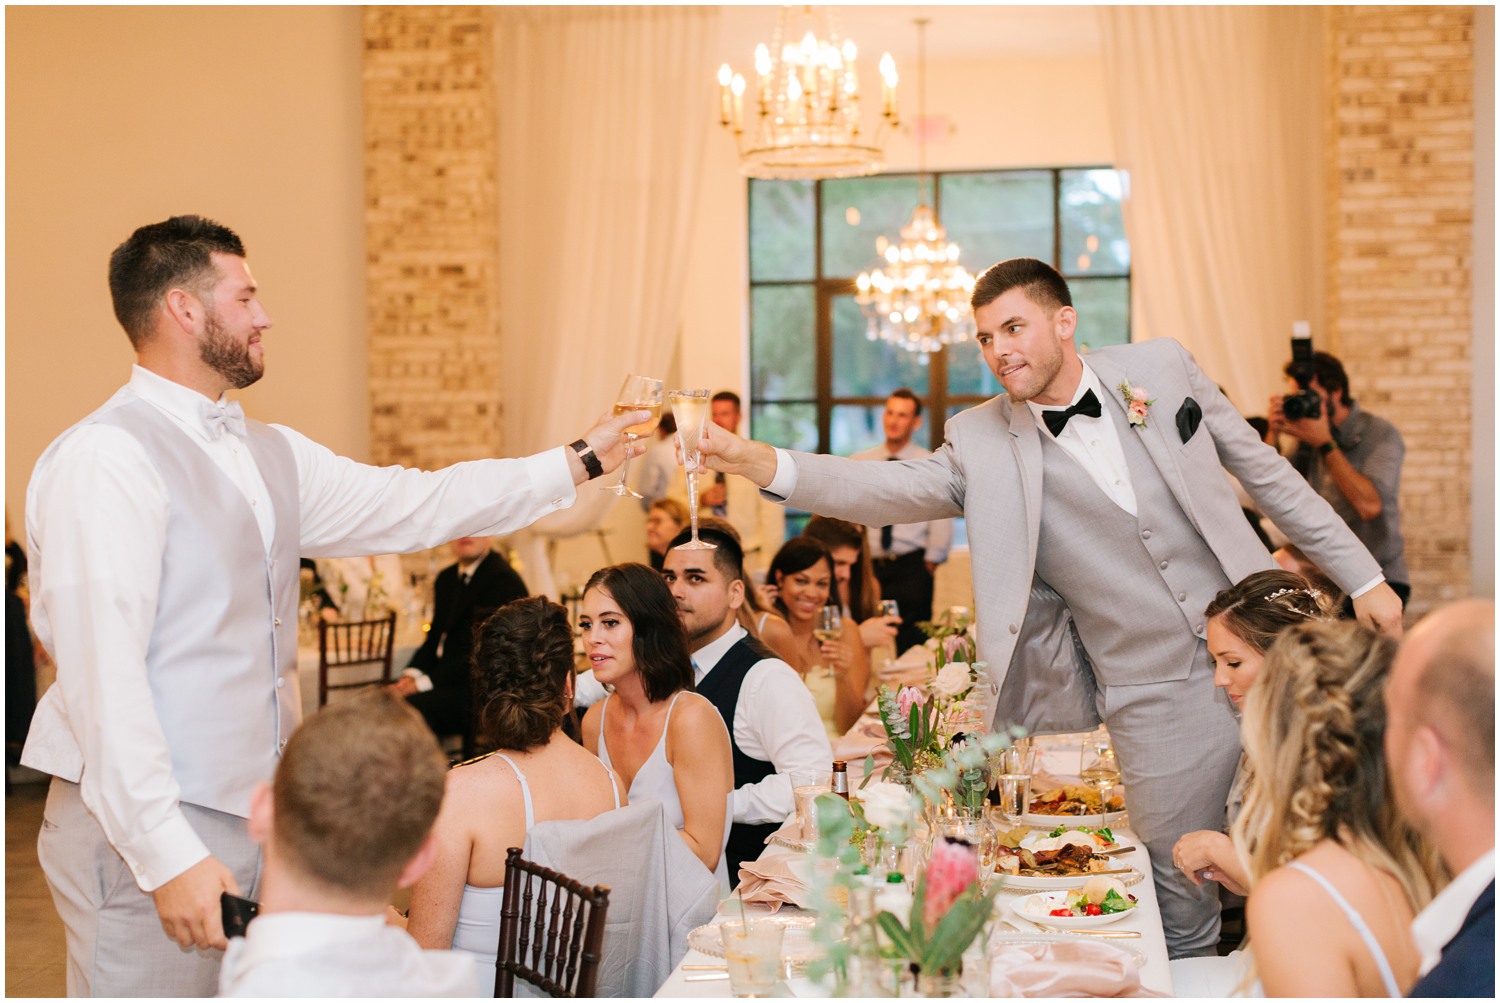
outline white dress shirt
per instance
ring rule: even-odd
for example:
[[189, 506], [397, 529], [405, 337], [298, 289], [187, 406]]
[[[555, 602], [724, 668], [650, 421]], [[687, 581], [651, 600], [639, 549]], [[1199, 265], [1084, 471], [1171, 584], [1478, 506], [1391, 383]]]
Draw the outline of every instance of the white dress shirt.
[[[146, 891], [152, 890], [209, 854], [178, 806], [180, 792], [153, 702], [146, 668], [167, 529], [168, 501], [165, 486], [136, 439], [119, 427], [91, 422], [66, 430], [39, 459], [28, 487], [27, 506], [33, 629], [58, 666], [58, 678], [38, 705], [21, 761], [28, 766], [80, 784], [80, 795]], [[284, 436], [296, 461], [301, 522], [300, 549], [305, 556], [404, 552], [437, 546], [460, 536], [508, 533], [572, 502], [575, 492], [563, 447], [527, 458], [475, 461], [433, 472], [364, 465], [338, 455], [286, 427], [272, 426]], [[137, 366], [128, 382], [100, 410], [143, 399], [170, 418], [239, 486], [256, 515], [264, 544], [274, 538], [274, 515], [264, 481], [239, 436], [209, 430], [202, 418], [205, 396]]]
[[[872, 526], [868, 528], [869, 549], [873, 557], [900, 556], [919, 550], [923, 551], [925, 562], [936, 565], [946, 562], [951, 546], [954, 520], [947, 518], [919, 523], [892, 525], [892, 545], [888, 553], [880, 544], [882, 526]], [[886, 444], [851, 454], [851, 459], [866, 461], [881, 461], [917, 459], [930, 455], [930, 451], [910, 440], [893, 455]]]
[[1443, 948], [1458, 934], [1469, 911], [1488, 885], [1495, 880], [1496, 872], [1495, 854], [1493, 849], [1473, 863], [1451, 881], [1416, 917], [1411, 925], [1412, 936], [1421, 956], [1419, 976], [1425, 976], [1440, 960]]
[[[794, 669], [777, 657], [758, 661], [746, 673], [736, 706], [733, 725], [733, 740], [747, 756], [771, 763], [777, 772], [756, 783], [737, 787], [732, 794], [733, 820], [738, 823], [782, 822], [795, 810], [789, 774], [796, 771], [828, 772], [832, 759], [831, 745], [809, 690]], [[696, 684], [700, 682], [747, 632], [736, 623], [722, 636], [692, 653]]]
[[357, 916], [299, 912], [264, 914], [250, 922], [244, 938], [231, 939], [220, 971], [219, 997], [432, 997], [459, 998], [491, 995], [493, 986], [480, 986], [472, 956], [446, 950], [423, 950], [405, 929], [386, 924], [384, 915]]

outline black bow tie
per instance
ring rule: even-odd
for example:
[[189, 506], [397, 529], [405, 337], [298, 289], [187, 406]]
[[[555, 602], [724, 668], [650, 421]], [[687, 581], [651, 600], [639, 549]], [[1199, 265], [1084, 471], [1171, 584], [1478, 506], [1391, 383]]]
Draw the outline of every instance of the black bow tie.
[[1098, 418], [1102, 413], [1101, 403], [1090, 388], [1078, 402], [1063, 410], [1047, 410], [1042, 413], [1043, 421], [1055, 438], [1060, 435], [1071, 418], [1076, 414]]

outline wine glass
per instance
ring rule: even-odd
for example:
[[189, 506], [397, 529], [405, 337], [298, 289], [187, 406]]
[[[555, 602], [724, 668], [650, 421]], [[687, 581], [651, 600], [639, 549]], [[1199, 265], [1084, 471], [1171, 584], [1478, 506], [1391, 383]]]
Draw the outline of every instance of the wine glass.
[[[644, 422], [625, 429], [628, 441], [632, 443], [642, 436], [652, 433], [660, 422], [662, 406], [663, 382], [657, 379], [630, 374], [625, 379], [617, 395], [614, 411], [616, 417], [637, 410], [648, 410], [651, 416]], [[601, 485], [600, 490], [622, 496], [627, 495], [638, 498], [643, 497], [627, 486], [626, 482], [629, 460], [629, 450], [621, 467], [621, 473], [618, 483], [611, 485]]]
[[[895, 662], [900, 656], [899, 642], [894, 638], [882, 646], [883, 656], [883, 668]], [[881, 599], [880, 604], [880, 612], [882, 616], [900, 618], [900, 613], [898, 601], [894, 599]]]
[[717, 549], [715, 544], [702, 541], [698, 538], [698, 510], [697, 477], [701, 464], [700, 443], [710, 408], [710, 391], [706, 389], [673, 390], [670, 396], [673, 415], [676, 421], [678, 441], [685, 469], [689, 500], [688, 506], [690, 519], [691, 539], [673, 549], [702, 550]]
[[[814, 634], [820, 644], [839, 640], [843, 633], [842, 612], [840, 607], [834, 603], [822, 608], [819, 612]], [[828, 676], [838, 676], [838, 672], [832, 665], [825, 667], [824, 674]]]
[[1080, 760], [1080, 779], [1087, 785], [1098, 791], [1101, 815], [1106, 815], [1108, 811], [1107, 795], [1109, 790], [1120, 783], [1121, 777], [1117, 757], [1109, 742], [1104, 740], [1086, 740], [1083, 744]]

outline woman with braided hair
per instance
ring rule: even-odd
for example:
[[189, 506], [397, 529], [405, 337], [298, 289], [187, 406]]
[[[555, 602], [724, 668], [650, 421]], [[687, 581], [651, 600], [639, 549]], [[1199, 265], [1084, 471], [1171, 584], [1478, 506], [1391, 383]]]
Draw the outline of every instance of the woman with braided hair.
[[1391, 796], [1382, 745], [1386, 717], [1382, 692], [1395, 644], [1350, 622], [1307, 623], [1286, 629], [1268, 650], [1260, 676], [1245, 699], [1242, 738], [1252, 779], [1231, 835], [1246, 865], [1251, 891], [1246, 914], [1256, 971], [1268, 996], [1399, 996], [1416, 981], [1419, 959], [1409, 928], [1414, 915], [1431, 898], [1434, 873], [1429, 855], [1415, 833], [1400, 819]]
[[[1237, 711], [1260, 672], [1266, 651], [1285, 628], [1329, 618], [1334, 607], [1333, 597], [1315, 589], [1301, 576], [1280, 569], [1253, 573], [1235, 585], [1218, 593], [1205, 611], [1208, 654], [1214, 669], [1214, 681]], [[1235, 895], [1245, 895], [1249, 879], [1226, 831], [1202, 830], [1187, 833], [1173, 846], [1173, 865], [1200, 887], [1205, 880], [1217, 881]], [[1249, 778], [1243, 755], [1229, 794], [1226, 810], [1227, 823], [1232, 824], [1239, 813]]]
[[495, 752], [455, 767], [448, 775], [446, 792], [432, 836], [436, 851], [433, 865], [413, 887], [407, 930], [426, 949], [455, 949], [474, 955], [481, 986], [493, 985], [507, 847], [524, 845], [528, 830], [539, 821], [589, 819], [626, 803], [625, 790], [612, 770], [562, 732], [562, 722], [572, 709], [574, 667], [573, 636], [566, 608], [541, 597], [527, 597], [500, 607], [477, 631], [474, 659], [474, 701], [482, 740]]

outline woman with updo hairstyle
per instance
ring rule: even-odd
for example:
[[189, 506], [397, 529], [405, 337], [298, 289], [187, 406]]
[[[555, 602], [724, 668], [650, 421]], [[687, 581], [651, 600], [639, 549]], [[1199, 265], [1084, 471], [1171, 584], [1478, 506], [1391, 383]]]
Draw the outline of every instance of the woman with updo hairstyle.
[[723, 853], [732, 819], [733, 768], [729, 732], [715, 706], [692, 690], [694, 677], [685, 630], [670, 591], [661, 575], [645, 565], [630, 563], [596, 571], [585, 586], [579, 620], [586, 656], [596, 679], [610, 690], [609, 696], [589, 708], [581, 727], [586, 749], [619, 774], [633, 803], [649, 798], [663, 802], [667, 818], [700, 861], [718, 877], [726, 892], [731, 886]]
[[1347, 621], [1302, 624], [1285, 629], [1268, 651], [1260, 677], [1245, 699], [1242, 735], [1251, 778], [1243, 810], [1230, 832], [1246, 866], [1251, 887], [1246, 922], [1255, 957], [1254, 966], [1267, 996], [1400, 996], [1416, 982], [1420, 957], [1409, 930], [1414, 916], [1431, 898], [1435, 873], [1428, 850], [1395, 809], [1384, 756], [1385, 710], [1383, 692], [1395, 646], [1393, 641]]
[[562, 732], [562, 722], [572, 707], [574, 668], [573, 636], [565, 608], [542, 597], [527, 597], [500, 607], [478, 630], [474, 655], [474, 698], [480, 735], [496, 751], [450, 770], [445, 797], [433, 833], [436, 858], [413, 888], [407, 929], [424, 948], [460, 950], [475, 955], [480, 971], [479, 986], [493, 983], [507, 847], [523, 846], [531, 826], [541, 821], [590, 819], [624, 803], [624, 788], [609, 769]]

